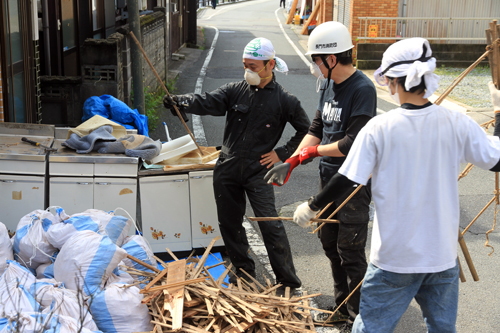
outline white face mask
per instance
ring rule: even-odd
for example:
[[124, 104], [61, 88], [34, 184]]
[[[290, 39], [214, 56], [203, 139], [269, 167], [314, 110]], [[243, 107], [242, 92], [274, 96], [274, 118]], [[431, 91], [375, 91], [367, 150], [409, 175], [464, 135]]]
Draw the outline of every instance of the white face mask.
[[245, 71], [244, 77], [248, 84], [254, 86], [259, 85], [261, 81], [261, 79], [258, 73], [254, 72], [247, 68]]
[[395, 92], [393, 95], [392, 92], [390, 88], [390, 86], [389, 85], [389, 90], [390, 96], [396, 103], [397, 105], [401, 105], [400, 100], [399, 94], [397, 90], [397, 82], [395, 88]]
[[313, 61], [310, 65], [310, 70], [311, 74], [317, 77], [316, 88], [316, 92], [318, 93], [322, 84], [322, 83], [325, 79], [325, 78], [319, 67], [324, 63], [322, 63], [319, 65], [318, 65], [314, 62]]

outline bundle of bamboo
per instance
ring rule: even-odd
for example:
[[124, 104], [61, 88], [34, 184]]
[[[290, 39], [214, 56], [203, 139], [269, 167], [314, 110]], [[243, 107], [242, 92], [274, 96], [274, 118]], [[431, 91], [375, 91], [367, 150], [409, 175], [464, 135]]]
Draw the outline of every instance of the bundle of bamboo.
[[150, 281], [140, 292], [146, 295], [142, 302], [148, 305], [154, 326], [153, 332], [171, 332], [175, 331], [192, 332], [218, 332], [222, 333], [247, 332], [316, 332], [312, 320], [310, 309], [328, 313], [332, 312], [313, 308], [309, 306], [309, 299], [321, 294], [308, 295], [305, 291], [301, 297], [291, 295], [288, 287], [284, 297], [277, 297], [275, 291], [280, 285], [272, 285], [271, 281], [266, 278], [266, 287], [247, 273], [248, 279], [237, 278], [237, 285], [227, 284], [223, 281], [232, 268], [231, 264], [226, 268], [223, 274], [216, 279], [209, 273], [208, 269], [224, 264], [224, 262], [208, 267], [204, 266], [213, 244], [220, 238], [216, 236], [200, 259], [191, 256], [186, 259], [179, 260], [171, 253], [176, 260], [167, 264], [160, 261], [164, 269], [154, 274], [144, 274], [145, 279]]

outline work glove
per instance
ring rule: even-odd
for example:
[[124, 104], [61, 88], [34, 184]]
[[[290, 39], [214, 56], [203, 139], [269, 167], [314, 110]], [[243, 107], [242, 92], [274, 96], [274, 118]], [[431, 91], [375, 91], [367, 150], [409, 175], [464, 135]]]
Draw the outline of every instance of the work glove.
[[311, 219], [315, 217], [317, 215], [318, 211], [313, 211], [310, 207], [308, 202], [305, 202], [300, 205], [299, 205], [294, 213], [293, 217], [293, 221], [300, 226], [304, 228], [306, 228], [312, 224], [312, 223]]
[[300, 160], [300, 164], [306, 164], [310, 162], [316, 157], [321, 156], [318, 152], [318, 145], [315, 146], [310, 146], [302, 148], [299, 155]]
[[300, 164], [299, 156], [297, 155], [288, 159], [282, 164], [278, 166], [273, 167], [270, 171], [268, 171], [264, 177], [264, 179], [268, 184], [272, 184], [277, 186], [281, 186], [285, 184], [288, 180], [293, 169]]
[[172, 115], [177, 116], [177, 112], [175, 110], [174, 106], [178, 106], [177, 107], [185, 123], [186, 122], [190, 121], [186, 114], [183, 110], [183, 108], [189, 106], [189, 97], [185, 95], [165, 95], [163, 99], [163, 103], [165, 107], [171, 111]]
[[491, 98], [493, 106], [494, 111], [499, 112], [500, 110], [500, 90], [496, 89], [495, 85], [490, 81], [488, 84], [489, 89], [491, 94]]

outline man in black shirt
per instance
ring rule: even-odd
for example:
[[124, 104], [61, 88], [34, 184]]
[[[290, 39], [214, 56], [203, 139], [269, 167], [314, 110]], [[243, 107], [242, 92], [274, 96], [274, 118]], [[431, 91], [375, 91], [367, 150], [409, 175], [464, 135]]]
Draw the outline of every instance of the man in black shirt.
[[[327, 22], [318, 26], [311, 34], [308, 41], [308, 55], [312, 56], [311, 73], [318, 77], [317, 88], [319, 92], [321, 77], [326, 77], [321, 86], [321, 94], [316, 115], [308, 132], [291, 158], [281, 165], [269, 171], [265, 179], [280, 186], [285, 183], [294, 167], [301, 163], [306, 163], [315, 157], [322, 156], [320, 163], [320, 187], [324, 187], [336, 173], [345, 159], [358, 132], [376, 113], [376, 91], [372, 82], [361, 72], [356, 70], [352, 64], [352, 41], [347, 28], [338, 22]], [[330, 260], [334, 282], [334, 294], [336, 305], [340, 305], [362, 280], [367, 268], [365, 252], [371, 196], [370, 186], [365, 186], [333, 217], [339, 220], [340, 224], [327, 224], [320, 230], [319, 235], [325, 254]], [[325, 313], [319, 313], [313, 319], [318, 323], [347, 321], [341, 332], [350, 332], [354, 320], [359, 311], [360, 294], [358, 289], [333, 317]], [[327, 218], [347, 197], [349, 193], [335, 201], [320, 217]]]
[[[222, 149], [214, 170], [214, 189], [220, 229], [224, 242], [232, 263], [235, 267], [255, 276], [255, 264], [249, 253], [249, 244], [242, 224], [246, 206], [245, 193], [249, 200], [255, 215], [259, 217], [278, 216], [275, 206], [274, 188], [263, 179], [266, 172], [277, 162], [286, 160], [296, 149], [308, 130], [310, 122], [298, 99], [276, 82], [273, 70], [284, 71], [288, 70], [284, 61], [275, 56], [274, 49], [270, 41], [264, 38], [256, 38], [247, 45], [243, 54], [243, 62], [245, 70], [245, 80], [226, 84], [210, 93], [172, 96], [164, 96], [164, 106], [172, 110], [174, 104], [180, 106], [180, 111], [201, 115], [227, 116]], [[283, 295], [286, 287], [294, 289], [301, 286], [301, 281], [296, 275], [288, 239], [282, 221], [258, 222], [275, 276], [276, 282], [282, 284], [276, 293]], [[287, 123], [291, 124], [297, 132], [284, 146], [275, 148]], [[237, 275], [247, 278], [239, 269]], [[229, 281], [235, 282], [236, 278], [232, 276]]]

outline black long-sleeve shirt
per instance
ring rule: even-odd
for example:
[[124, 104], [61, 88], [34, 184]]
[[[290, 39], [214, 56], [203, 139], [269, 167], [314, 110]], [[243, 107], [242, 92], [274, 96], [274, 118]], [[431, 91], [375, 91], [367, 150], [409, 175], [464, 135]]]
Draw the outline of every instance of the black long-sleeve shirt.
[[[201, 94], [188, 94], [187, 105], [182, 111], [199, 115], [226, 116], [226, 123], [224, 133], [222, 152], [228, 155], [236, 155], [253, 159], [260, 159], [261, 155], [269, 152], [274, 149], [281, 161], [285, 161], [296, 150], [302, 139], [306, 135], [311, 122], [297, 98], [284, 89], [273, 77], [272, 81], [263, 88], [251, 86], [245, 81], [228, 83], [213, 91]], [[291, 124], [297, 132], [285, 145], [275, 148], [282, 134], [287, 122]]]

